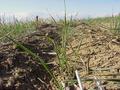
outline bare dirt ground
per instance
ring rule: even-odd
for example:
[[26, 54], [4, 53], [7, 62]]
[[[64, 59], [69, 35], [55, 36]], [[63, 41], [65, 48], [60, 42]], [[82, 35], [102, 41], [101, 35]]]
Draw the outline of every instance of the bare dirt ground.
[[[72, 39], [69, 41], [71, 42], [69, 46], [68, 52], [67, 53], [69, 56], [69, 60], [71, 60], [74, 62], [69, 64], [73, 65], [72, 64], [81, 71], [80, 72], [81, 77], [86, 78], [92, 78], [95, 76], [100, 79], [103, 79], [102, 85], [109, 90], [119, 90], [120, 88], [120, 81], [119, 83], [120, 75], [119, 77], [120, 73], [120, 38], [117, 36], [115, 36], [107, 30], [101, 27], [91, 26], [88, 25], [83, 23], [83, 25], [79, 25], [74, 29], [76, 30], [74, 35]], [[85, 69], [84, 64], [86, 65], [87, 69], [89, 69], [89, 75], [85, 73]], [[74, 50], [78, 50], [77, 55], [79, 56], [75, 57], [74, 52], [74, 51]], [[117, 80], [119, 81], [117, 82], [111, 82], [110, 83], [110, 79]], [[94, 83], [88, 84], [86, 86], [88, 85], [88, 89], [90, 89], [91, 85], [95, 86], [92, 84]], [[109, 81], [105, 81], [104, 79], [108, 79]], [[84, 82], [85, 84], [88, 83], [89, 82]], [[79, 50], [76, 48], [80, 47]], [[82, 61], [83, 59], [84, 63]], [[72, 50], [71, 48], [72, 46]]]
[[[119, 80], [120, 78], [119, 65], [120, 67], [120, 39], [116, 36], [112, 35], [111, 33], [104, 29], [99, 27], [91, 26], [88, 25], [83, 23], [73, 28], [75, 33], [74, 33], [69, 41], [67, 53], [71, 66], [75, 66], [75, 68], [79, 70], [81, 74], [81, 77], [86, 78], [91, 78], [94, 76], [98, 77], [100, 79], [111, 79]], [[52, 86], [50, 84], [51, 78], [41, 65], [29, 55], [27, 54], [13, 43], [2, 45], [0, 47], [0, 90], [52, 90]], [[43, 25], [39, 26], [37, 31], [27, 36], [26, 36], [20, 40], [21, 44], [25, 46], [38, 55], [47, 63], [48, 63], [52, 62], [55, 57], [43, 52], [52, 52], [54, 48], [54, 46], [43, 37], [41, 39], [41, 36], [47, 36], [53, 39], [58, 43], [60, 42], [60, 38], [57, 32], [59, 28], [56, 26], [48, 24]], [[120, 83], [118, 82], [112, 82], [104, 80], [104, 84], [103, 84], [107, 89], [108, 90], [119, 90], [120, 88]], [[90, 89], [90, 88], [93, 84], [94, 83], [88, 82], [83, 82], [86, 84], [86, 88]], [[49, 64], [49, 68], [53, 71], [55, 66], [53, 64]], [[76, 50], [79, 46], [79, 49], [76, 56], [72, 53], [74, 53], [73, 49]], [[86, 70], [84, 64], [85, 64], [88, 69], [89, 73], [89, 75], [85, 72]], [[81, 61], [84, 60], [84, 63]]]
[[[2, 45], [0, 47], [0, 90], [51, 90], [51, 88], [50, 84], [51, 78], [50, 76], [41, 65], [29, 55], [27, 54], [20, 48], [16, 45], [12, 43], [8, 44]], [[49, 55], [48, 52], [52, 52], [54, 47], [53, 48], [53, 44], [52, 44], [42, 36], [46, 36], [46, 34], [48, 38], [49, 37], [53, 39], [57, 42], [60, 39], [59, 36], [56, 31], [58, 28], [55, 26], [48, 24], [44, 24], [46, 25], [42, 25], [37, 28], [38, 30], [29, 35], [24, 37], [19, 40], [20, 43], [41, 57], [47, 63], [51, 62], [52, 60], [55, 56], [53, 55]], [[54, 69], [54, 65], [53, 64], [49, 64], [48, 67], [52, 70]]]

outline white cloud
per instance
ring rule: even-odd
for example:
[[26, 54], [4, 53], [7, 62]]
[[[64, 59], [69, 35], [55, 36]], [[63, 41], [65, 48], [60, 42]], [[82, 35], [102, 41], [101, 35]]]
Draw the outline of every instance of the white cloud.
[[18, 18], [16, 19], [27, 18], [25, 17], [29, 16], [29, 14], [24, 12], [5, 12], [3, 13], [4, 12], [0, 13], [0, 16], [6, 18]]
[[28, 17], [29, 15], [29, 13], [21, 12], [17, 12], [19, 13], [13, 13], [14, 16], [19, 19]]
[[[5, 19], [6, 22], [10, 22], [15, 20], [13, 19], [24, 20], [30, 20], [34, 18], [36, 17], [34, 16], [38, 16], [42, 18], [50, 18], [51, 16], [55, 18], [56, 19], [63, 18], [65, 13], [64, 11], [62, 12], [63, 11], [59, 12], [55, 12], [51, 11], [52, 12], [46, 11], [43, 11], [39, 12], [8, 12], [0, 13], [0, 17], [3, 18], [3, 22]], [[97, 17], [110, 16], [110, 15], [106, 13], [101, 13], [103, 14], [99, 13], [93, 13], [89, 14], [83, 13], [85, 14], [78, 12], [67, 12], [67, 16], [68, 18], [72, 16], [72, 18], [81, 18], [94, 17], [92, 18]], [[114, 15], [117, 15], [119, 13], [114, 13]]]

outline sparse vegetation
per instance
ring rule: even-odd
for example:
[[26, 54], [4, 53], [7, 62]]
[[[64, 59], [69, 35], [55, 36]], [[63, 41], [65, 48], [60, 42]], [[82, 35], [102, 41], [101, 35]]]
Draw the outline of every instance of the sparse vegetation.
[[65, 9], [65, 13], [64, 20], [57, 21], [51, 16], [52, 20], [44, 21], [37, 18], [37, 20], [23, 22], [15, 21], [15, 23], [0, 23], [0, 42], [1, 40], [0, 47], [0, 89], [8, 89], [13, 90], [11, 89], [27, 90], [25, 89], [36, 90], [38, 89], [43, 90], [65, 90], [65, 88], [79, 88], [77, 85], [79, 84], [77, 80], [75, 75], [75, 71], [78, 70], [80, 74], [80, 78], [85, 89], [94, 90], [97, 88], [101, 90], [120, 89], [120, 77], [119, 79], [120, 69], [119, 67], [120, 63], [120, 16], [116, 16], [91, 19], [76, 20], [71, 18], [67, 19], [66, 7], [66, 3], [64, 2]]

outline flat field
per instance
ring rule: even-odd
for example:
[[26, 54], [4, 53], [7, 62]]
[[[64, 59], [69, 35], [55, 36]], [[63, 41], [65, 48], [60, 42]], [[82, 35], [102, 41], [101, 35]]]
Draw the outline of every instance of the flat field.
[[[71, 88], [79, 87], [77, 79], [75, 73], [76, 69], [79, 73], [80, 80], [82, 85], [85, 90], [98, 90], [102, 87], [102, 90], [120, 90], [120, 32], [120, 16], [116, 16], [114, 17], [108, 17], [89, 19], [77, 20], [79, 19], [68, 19], [55, 21], [54, 19], [50, 20], [36, 20], [23, 22], [15, 21], [15, 23], [1, 23], [0, 26], [0, 90], [64, 90], [67, 88], [66, 90], [78, 90]], [[64, 86], [65, 83], [65, 87]]]

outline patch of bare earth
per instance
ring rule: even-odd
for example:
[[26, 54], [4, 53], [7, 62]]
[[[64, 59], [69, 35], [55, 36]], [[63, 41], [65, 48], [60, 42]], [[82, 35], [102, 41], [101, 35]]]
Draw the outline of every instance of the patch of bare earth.
[[[83, 24], [78, 25], [75, 29], [75, 32], [73, 36], [69, 42], [70, 42], [68, 47], [67, 56], [68, 54], [69, 63], [77, 68], [80, 72], [81, 77], [85, 79], [93, 79], [94, 76], [96, 76], [101, 82], [102, 87], [106, 88], [108, 90], [119, 90], [120, 88], [120, 81], [119, 83], [120, 77], [120, 42], [120, 38], [111, 34], [110, 32], [100, 27], [96, 27], [91, 25], [91, 26], [88, 25], [83, 23]], [[86, 85], [87, 89], [89, 89], [95, 85], [96, 84], [89, 81], [89, 82], [84, 81], [83, 83]], [[114, 81], [118, 80], [118, 82], [114, 82], [110, 80], [113, 79]], [[77, 53], [75, 57], [74, 51], [77, 51]], [[79, 47], [79, 51], [78, 49]], [[108, 80], [110, 81], [107, 81]]]
[[[81, 24], [74, 27], [74, 32], [71, 39], [70, 39], [67, 47], [67, 51], [68, 59], [70, 66], [80, 71], [81, 78], [84, 79], [93, 79], [94, 75], [95, 76], [101, 81], [103, 87], [107, 90], [119, 90], [120, 88], [120, 83], [106, 80], [107, 79], [119, 80], [120, 78], [119, 65], [120, 67], [120, 39], [116, 36], [112, 35], [111, 33], [106, 30], [102, 29], [99, 27], [91, 26], [84, 23], [81, 23]], [[16, 45], [12, 43], [8, 44], [2, 45], [0, 47], [0, 90], [53, 90], [53, 87], [51, 86], [51, 82], [50, 82], [52, 78], [50, 76], [40, 64], [32, 57], [28, 54], [24, 52], [21, 48]], [[26, 36], [19, 40], [20, 43], [38, 55], [47, 63], [49, 63], [48, 67], [56, 72], [55, 65], [50, 63], [52, 63], [56, 56], [54, 55], [49, 54], [49, 52], [53, 52], [54, 51], [54, 47], [52, 43], [48, 42], [48, 40], [44, 37], [48, 37], [52, 39], [58, 44], [60, 44], [60, 37], [58, 33], [57, 34], [58, 27], [50, 24], [45, 24], [37, 27], [37, 31], [32, 33], [31, 34]], [[89, 89], [92, 87], [95, 87], [95, 83], [94, 83], [90, 81], [84, 81], [83, 83], [86, 88]]]
[[[0, 46], [0, 90], [52, 90], [52, 86], [51, 86], [50, 82], [52, 78], [50, 76], [39, 62], [32, 57], [23, 50], [18, 46], [12, 43], [8, 43], [10, 44], [5, 44]], [[54, 64], [50, 64], [50, 62], [52, 62], [55, 55], [49, 55], [49, 52], [53, 52], [54, 47], [52, 43], [48, 42], [48, 40], [44, 37], [48, 37], [53, 39], [56, 41], [60, 39], [60, 38], [57, 32], [58, 28], [59, 27], [49, 24], [46, 24], [38, 26], [37, 31], [20, 39], [19, 42], [20, 43], [35, 53], [39, 56], [45, 61], [43, 62], [49, 63], [48, 65], [49, 69], [54, 70]]]

